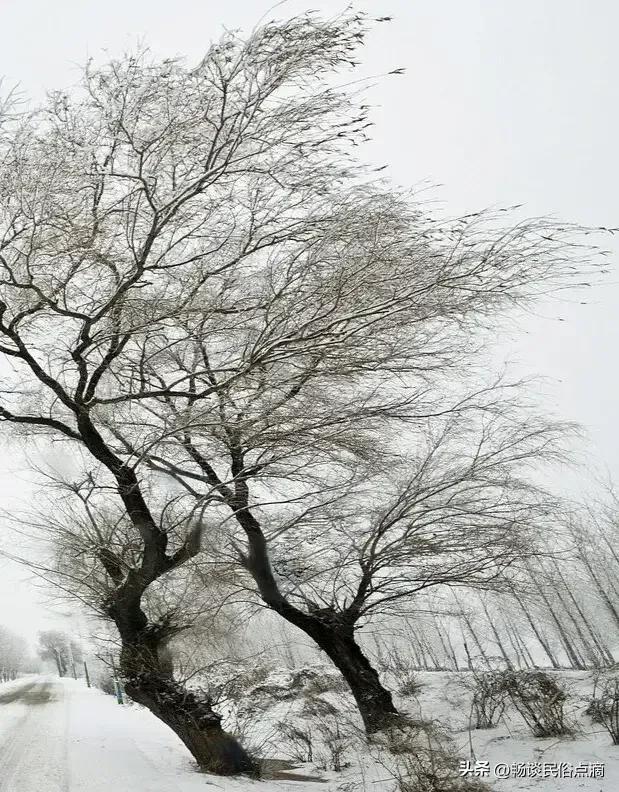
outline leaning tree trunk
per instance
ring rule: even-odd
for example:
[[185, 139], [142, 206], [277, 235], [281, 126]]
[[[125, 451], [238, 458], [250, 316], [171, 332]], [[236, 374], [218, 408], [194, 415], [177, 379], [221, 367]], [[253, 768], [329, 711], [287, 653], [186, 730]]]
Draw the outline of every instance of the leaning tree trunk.
[[[294, 606], [280, 590], [271, 567], [266, 539], [258, 522], [248, 510], [234, 512], [237, 520], [246, 532], [249, 548], [248, 556], [243, 556], [243, 562], [257, 584], [262, 600], [273, 610], [314, 640], [320, 649], [324, 651], [341, 673], [348, 684], [355, 700], [367, 734], [373, 734], [391, 724], [398, 715], [391, 693], [381, 683], [378, 674], [354, 638], [355, 618], [345, 618], [343, 613], [330, 608], [316, 608], [308, 613]], [[247, 502], [247, 493], [245, 488], [242, 504]]]
[[314, 639], [342, 674], [349, 686], [368, 734], [373, 734], [393, 724], [398, 712], [393, 702], [392, 695], [381, 683], [378, 674], [355, 640], [353, 634], [344, 635], [336, 630], [329, 630]]
[[354, 627], [335, 618], [331, 621], [329, 612], [322, 612], [320, 616], [303, 614], [300, 622], [291, 612], [285, 616], [307, 633], [326, 654], [341, 673], [348, 685], [355, 700], [367, 734], [373, 734], [393, 724], [399, 713], [395, 706], [390, 691], [383, 686], [378, 674], [356, 641], [354, 635]]
[[230, 775], [255, 772], [256, 764], [233, 736], [224, 731], [221, 725], [221, 716], [213, 710], [207, 696], [197, 691], [190, 690], [173, 678], [172, 668], [166, 658], [165, 645], [170, 629], [148, 623], [141, 609], [131, 614], [126, 613], [120, 614], [117, 608], [112, 608], [112, 614], [121, 635], [120, 668], [127, 694], [135, 701], [148, 709], [159, 719], [172, 729], [187, 747], [201, 769], [221, 775]]

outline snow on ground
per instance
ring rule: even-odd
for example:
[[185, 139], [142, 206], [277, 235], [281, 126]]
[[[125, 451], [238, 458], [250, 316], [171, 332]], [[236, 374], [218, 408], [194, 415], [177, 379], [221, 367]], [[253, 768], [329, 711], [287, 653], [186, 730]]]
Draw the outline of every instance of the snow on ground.
[[[498, 792], [514, 792], [522, 790], [543, 792], [619, 792], [619, 746], [612, 746], [609, 734], [600, 725], [594, 724], [583, 713], [591, 694], [592, 680], [589, 674], [578, 672], [560, 673], [561, 679], [566, 682], [570, 693], [569, 705], [565, 708], [569, 718], [576, 727], [575, 738], [538, 739], [533, 737], [518, 715], [508, 708], [498, 727], [487, 730], [468, 730], [471, 694], [462, 683], [466, 675], [449, 672], [435, 672], [419, 675], [423, 685], [415, 703], [408, 702], [410, 710], [423, 717], [437, 718], [451, 729], [455, 744], [461, 756], [469, 758], [473, 747], [472, 770], [479, 761], [478, 772], [484, 772], [482, 762], [487, 762], [490, 770], [488, 780]], [[580, 772], [599, 772], [588, 766], [600, 764], [604, 766], [604, 778], [584, 777], [561, 778], [541, 777], [555, 772], [555, 765], [559, 770], [562, 762], [564, 775], [580, 765]], [[509, 768], [510, 778], [497, 779], [495, 773], [498, 767], [498, 773], [506, 772], [505, 767]]]
[[[119, 706], [114, 698], [94, 689], [87, 689], [82, 681], [36, 677], [11, 684], [11, 694], [22, 689], [24, 694], [12, 700], [7, 686], [0, 686], [0, 792], [155, 792], [208, 792], [212, 790], [235, 792], [257, 789], [266, 792], [265, 785], [245, 779], [220, 779], [195, 772], [189, 753], [174, 734], [144, 709], [134, 706]], [[278, 782], [277, 789], [287, 792], [299, 789], [301, 784]]]
[[[60, 680], [49, 677], [29, 677], [0, 687], [0, 792], [211, 792], [390, 792], [395, 788], [384, 768], [372, 761], [361, 742], [349, 749], [345, 758], [351, 764], [342, 773], [322, 772], [312, 765], [303, 765], [296, 773], [322, 777], [323, 781], [226, 779], [198, 773], [187, 750], [171, 731], [140, 706], [119, 706], [114, 698], [94, 689], [87, 689], [82, 680]], [[573, 739], [538, 740], [529, 736], [525, 727], [512, 712], [497, 729], [468, 732], [470, 693], [462, 684], [464, 674], [435, 673], [419, 675], [424, 687], [416, 697], [405, 700], [412, 715], [439, 720], [453, 731], [456, 746], [463, 757], [469, 756], [471, 743], [477, 760], [489, 762], [490, 779], [499, 792], [526, 790], [537, 792], [615, 792], [619, 791], [619, 747], [612, 747], [607, 733], [580, 716], [591, 684], [585, 675], [569, 674], [573, 688], [573, 719], [579, 722], [581, 732]], [[496, 764], [533, 763], [532, 767], [563, 762], [575, 767], [580, 763], [604, 763], [605, 778], [542, 778], [534, 775], [497, 780], [492, 778]], [[295, 713], [289, 702], [281, 712]]]

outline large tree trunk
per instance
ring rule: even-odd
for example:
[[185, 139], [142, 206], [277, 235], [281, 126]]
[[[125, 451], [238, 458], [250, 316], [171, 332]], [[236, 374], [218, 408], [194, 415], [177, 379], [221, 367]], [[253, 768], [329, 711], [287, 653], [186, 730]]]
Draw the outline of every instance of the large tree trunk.
[[221, 726], [221, 716], [214, 712], [209, 702], [166, 675], [152, 672], [143, 672], [125, 676], [125, 690], [132, 699], [149, 709], [152, 713], [173, 730], [186, 746], [202, 770], [222, 775], [229, 775], [252, 772], [256, 769], [252, 760], [234, 737], [223, 730]]
[[279, 602], [278, 612], [291, 623], [303, 630], [327, 655], [345, 679], [353, 695], [367, 734], [373, 734], [393, 724], [399, 714], [393, 702], [392, 693], [382, 685], [378, 674], [361, 648], [355, 640], [353, 624], [341, 618], [341, 615], [327, 609], [308, 614], [303, 612], [286, 602]]
[[342, 630], [334, 628], [319, 631], [315, 638], [316, 642], [327, 655], [342, 674], [349, 686], [355, 700], [367, 734], [373, 734], [393, 724], [398, 715], [391, 693], [382, 684], [378, 674], [355, 640], [351, 629], [348, 635]]
[[315, 641], [319, 648], [323, 650], [342, 674], [349, 686], [368, 734], [373, 734], [389, 725], [399, 715], [390, 693], [381, 683], [378, 674], [354, 639], [355, 616], [351, 614], [346, 615], [331, 608], [316, 609], [308, 613], [294, 606], [280, 590], [271, 567], [266, 540], [258, 522], [249, 511], [239, 511], [235, 515], [248, 537], [249, 553], [242, 561], [257, 583], [263, 601], [272, 609]]
[[255, 763], [234, 737], [224, 731], [221, 725], [221, 716], [213, 710], [210, 702], [204, 694], [190, 690], [174, 679], [165, 648], [170, 632], [168, 627], [148, 623], [141, 608], [119, 610], [118, 605], [110, 610], [120, 632], [122, 644], [120, 666], [127, 694], [135, 701], [143, 705], [175, 732], [188, 749], [202, 770], [222, 775], [230, 775], [256, 772]]

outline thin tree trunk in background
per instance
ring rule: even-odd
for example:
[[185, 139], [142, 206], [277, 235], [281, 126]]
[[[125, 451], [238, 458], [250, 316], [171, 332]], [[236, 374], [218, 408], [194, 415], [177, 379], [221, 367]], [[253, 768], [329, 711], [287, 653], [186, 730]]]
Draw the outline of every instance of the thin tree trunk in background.
[[426, 671], [430, 670], [428, 660], [427, 654], [422, 643], [419, 638], [419, 637], [415, 631], [411, 631], [411, 637], [418, 650], [419, 656], [421, 658], [422, 668], [425, 672]]
[[508, 668], [514, 668], [511, 659], [506, 651], [501, 638], [490, 615], [484, 600], [480, 598], [483, 610], [502, 656]]
[[600, 656], [603, 663], [608, 662], [613, 663], [614, 659], [607, 647], [603, 643], [594, 630], [590, 622], [574, 595], [571, 589], [564, 578], [559, 566], [555, 560], [555, 567], [558, 575], [563, 585], [563, 588], [569, 598], [581, 620], [588, 632]]
[[461, 605], [454, 590], [452, 591], [452, 595], [457, 605], [458, 605], [460, 618], [464, 621], [468, 631], [472, 637], [487, 668], [491, 669], [491, 665], [482, 645], [477, 636], [467, 615]]
[[563, 625], [559, 619], [536, 576], [532, 573], [532, 578], [549, 613], [558, 630], [559, 636], [566, 652], [569, 661], [574, 669], [579, 670], [584, 670], [585, 666], [572, 644], [567, 634]]
[[409, 645], [413, 654], [418, 670], [422, 671], [425, 670], [425, 663], [417, 643], [414, 633], [411, 630], [409, 633]]
[[619, 565], [619, 556], [615, 548], [612, 543], [608, 538], [606, 534], [602, 531], [597, 531], [598, 535], [607, 546], [615, 562]]
[[458, 667], [457, 660], [451, 644], [448, 645], [436, 615], [433, 615], [434, 626], [444, 651], [447, 664], [451, 664], [452, 668], [457, 671]]
[[609, 597], [607, 591], [601, 583], [593, 569], [587, 557], [585, 552], [579, 549], [579, 556], [587, 569], [597, 589], [609, 612], [612, 616], [617, 626], [619, 626], [619, 612]]
[[467, 658], [467, 662], [468, 670], [471, 671], [473, 670], [473, 665], [471, 655], [468, 646], [463, 634], [463, 646]]
[[[563, 598], [561, 591], [557, 588], [555, 594], [567, 618], [572, 624], [575, 630], [583, 651], [584, 656], [588, 657], [591, 666], [596, 667], [599, 658], [594, 650], [586, 639], [578, 621], [578, 620]], [[587, 664], [583, 658], [586, 666]]]
[[64, 675], [63, 665], [61, 661], [61, 656], [57, 650], [53, 649], [52, 652], [56, 665], [59, 677], [62, 678], [65, 674]]
[[514, 625], [512, 623], [511, 627], [515, 638], [517, 642], [520, 646], [523, 654], [527, 659], [527, 663], [529, 668], [536, 668], [537, 666], [531, 653], [528, 646], [519, 633]]
[[523, 652], [519, 643], [518, 638], [514, 631], [506, 621], [505, 626], [506, 633], [515, 655], [518, 668], [528, 668], [530, 667], [527, 659]]
[[[430, 643], [425, 636], [424, 636], [419, 639], [420, 643], [425, 649], [427, 656], [432, 663], [435, 670], [441, 670], [441, 665], [435, 652], [433, 648]], [[431, 670], [430, 667], [428, 662], [428, 670]]]
[[469, 632], [473, 638], [483, 660], [488, 669], [492, 667], [488, 657], [478, 637], [473, 628], [468, 616], [464, 615], [465, 623]]
[[453, 658], [454, 670], [459, 671], [459, 665], [457, 655], [451, 639], [450, 631], [447, 627], [445, 630], [445, 636]]
[[560, 665], [546, 640], [542, 635], [534, 621], [533, 617], [518, 594], [512, 589], [512, 594], [518, 603], [526, 618], [535, 636], [545, 652], [551, 664], [554, 669], [559, 669]]

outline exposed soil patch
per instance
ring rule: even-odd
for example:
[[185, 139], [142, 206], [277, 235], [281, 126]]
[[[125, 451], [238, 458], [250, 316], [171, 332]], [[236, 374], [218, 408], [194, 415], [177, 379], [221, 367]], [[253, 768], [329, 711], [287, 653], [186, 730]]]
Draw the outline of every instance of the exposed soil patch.
[[317, 776], [306, 775], [293, 772], [298, 766], [298, 765], [288, 760], [282, 759], [264, 759], [262, 762], [262, 780], [283, 780], [303, 782], [325, 783], [325, 780]]

